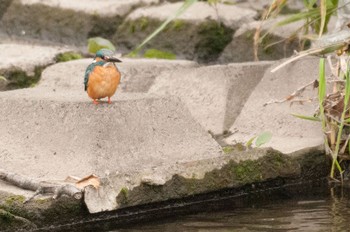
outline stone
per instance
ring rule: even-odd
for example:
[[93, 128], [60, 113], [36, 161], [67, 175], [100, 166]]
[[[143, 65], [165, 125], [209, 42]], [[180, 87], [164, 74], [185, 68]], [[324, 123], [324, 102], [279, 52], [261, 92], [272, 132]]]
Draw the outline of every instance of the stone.
[[262, 23], [261, 21], [256, 21], [244, 24], [237, 30], [233, 36], [232, 40], [223, 51], [218, 59], [218, 61], [223, 63], [235, 62], [254, 61], [254, 37], [257, 29], [261, 26], [260, 37], [261, 39], [268, 31], [269, 33], [262, 41], [259, 45], [258, 52], [258, 56], [259, 60], [276, 60], [289, 57], [295, 53], [293, 52], [299, 50], [299, 40], [298, 35], [290, 38], [304, 23], [301, 21], [296, 22], [279, 27], [274, 27], [277, 23], [287, 18], [289, 16], [281, 16], [279, 17], [267, 20]]
[[120, 16], [124, 16], [130, 12], [134, 7], [140, 5], [144, 5], [155, 4], [159, 2], [159, 0], [124, 0], [120, 1], [110, 0], [90, 0], [88, 4], [84, 2], [77, 0], [20, 0], [21, 4], [25, 5], [42, 4], [51, 7], [63, 9], [67, 9], [84, 12], [91, 15], [96, 14], [103, 16], [113, 16], [117, 15]]
[[[319, 66], [318, 68], [319, 58], [308, 57], [297, 61], [288, 65], [272, 74], [268, 69], [265, 74], [248, 99], [236, 120], [230, 129], [234, 134], [227, 138], [226, 143], [233, 144], [240, 142], [245, 144], [251, 138], [260, 134], [265, 131], [270, 131], [273, 135], [271, 141], [263, 146], [270, 146], [285, 153], [289, 153], [295, 151], [300, 150], [306, 147], [311, 147], [323, 144], [323, 135], [320, 123], [314, 122], [293, 117], [291, 114], [296, 114], [310, 116], [314, 114], [318, 106], [317, 95], [317, 89], [312, 89], [312, 85], [305, 90], [302, 95], [292, 100], [302, 99], [307, 101], [303, 105], [296, 102], [292, 104], [287, 101], [283, 103], [265, 104], [272, 101], [285, 99], [291, 94], [301, 87], [318, 79]], [[309, 99], [313, 99], [311, 103], [308, 102]]]
[[28, 87], [32, 84], [35, 84], [39, 79], [43, 68], [55, 62], [55, 57], [59, 54], [64, 52], [68, 50], [67, 48], [63, 47], [43, 46], [27, 44], [11, 43], [0, 44], [0, 49], [1, 51], [0, 58], [2, 61], [0, 64], [0, 78], [0, 87], [0, 91], [10, 89], [21, 87]]
[[193, 68], [193, 67], [181, 69], [171, 72], [163, 73], [156, 78], [155, 82], [150, 89], [149, 93], [161, 95], [172, 95], [180, 98], [185, 103], [192, 114], [205, 129], [215, 134], [221, 134], [230, 129], [230, 128], [235, 121], [246, 101], [263, 76], [264, 72], [272, 63], [270, 62], [248, 62], [248, 63], [221, 65], [216, 65]]
[[[234, 5], [217, 4], [217, 14], [215, 8], [211, 6], [207, 3], [201, 2], [197, 2], [189, 8], [181, 15], [176, 19], [188, 21], [197, 24], [201, 23], [210, 19], [218, 21], [233, 29], [237, 29], [241, 24], [253, 21], [254, 17], [258, 14], [255, 11], [248, 9], [238, 7]], [[134, 20], [145, 17], [161, 21], [165, 21], [168, 17], [176, 12], [184, 3], [180, 2], [178, 3], [169, 3], [158, 6], [154, 6], [142, 8], [139, 8], [132, 12], [125, 20]]]
[[61, 47], [46, 46], [42, 46], [31, 44], [5, 43], [7, 44], [0, 44], [0, 49], [1, 51], [0, 58], [2, 61], [0, 64], [0, 70], [19, 69], [27, 73], [28, 75], [33, 74], [35, 67], [42, 66], [42, 67], [46, 66], [55, 62], [54, 58], [59, 54], [64, 52], [68, 50], [67, 48]]
[[4, 28], [6, 33], [14, 37], [27, 40], [36, 39], [43, 41], [68, 45], [75, 45], [82, 46], [87, 44], [87, 39], [93, 37], [99, 36], [108, 39], [115, 33], [116, 29], [121, 23], [124, 17], [134, 8], [141, 5], [145, 5], [157, 3], [157, 0], [128, 0], [124, 1], [102, 0], [89, 1], [89, 5], [88, 3], [76, 0], [51, 0], [47, 1], [37, 0], [20, 0], [12, 2], [3, 15], [0, 25]]
[[26, 90], [0, 92], [0, 99], [3, 115], [0, 120], [0, 134], [1, 145], [0, 156], [1, 163], [6, 163], [3, 169], [36, 178], [55, 179], [64, 179], [68, 176], [76, 176], [81, 177], [93, 174], [103, 176], [106, 170], [126, 172], [174, 163], [219, 156], [221, 152], [220, 147], [211, 137], [192, 117], [183, 104], [174, 98], [164, 97], [158, 97], [142, 94], [117, 94], [113, 104], [102, 103], [98, 106], [93, 105], [83, 91], [51, 92], [41, 88]]
[[[152, 59], [130, 59], [121, 57], [122, 62], [117, 64], [117, 66], [122, 75], [121, 83], [118, 89], [117, 94], [120, 92], [146, 93], [152, 85], [156, 77], [163, 72], [171, 72], [175, 69], [194, 67], [198, 66], [197, 63], [190, 61], [178, 60], [172, 61]], [[41, 80], [38, 84], [38, 88], [46, 88], [52, 91], [65, 91], [70, 90], [83, 91], [83, 80], [85, 71], [87, 67], [93, 60], [91, 59], [81, 59], [73, 61], [55, 64], [45, 69], [42, 74]]]

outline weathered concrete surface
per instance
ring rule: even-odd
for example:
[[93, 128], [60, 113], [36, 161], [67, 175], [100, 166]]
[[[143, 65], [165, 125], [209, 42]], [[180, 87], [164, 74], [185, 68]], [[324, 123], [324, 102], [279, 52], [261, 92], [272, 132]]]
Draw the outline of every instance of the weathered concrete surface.
[[230, 129], [236, 118], [239, 114], [247, 99], [256, 86], [260, 81], [263, 76], [264, 71], [273, 63], [269, 62], [246, 63], [223, 65], [217, 65], [194, 68], [192, 67], [171, 72], [163, 73], [157, 77], [149, 92], [160, 95], [172, 95], [180, 97], [194, 116], [206, 130], [210, 131], [215, 134], [221, 134]]
[[294, 50], [299, 50], [299, 42], [298, 34], [293, 37], [290, 37], [303, 25], [303, 21], [299, 21], [280, 27], [274, 27], [277, 23], [285, 19], [290, 16], [281, 16], [276, 18], [270, 19], [263, 22], [259, 21], [250, 22], [242, 25], [234, 34], [232, 40], [223, 51], [218, 60], [223, 63], [228, 62], [241, 62], [254, 60], [254, 36], [257, 28], [261, 28], [260, 35], [261, 39], [268, 31], [269, 33], [262, 41], [259, 45], [258, 54], [259, 60], [276, 60], [288, 57], [294, 54]]
[[1, 19], [0, 25], [6, 32], [12, 36], [24, 39], [36, 39], [64, 44], [81, 46], [86, 45], [88, 38], [98, 36], [109, 38], [115, 33], [116, 29], [121, 23], [124, 17], [135, 7], [140, 6], [157, 3], [157, 0], [137, 0], [115, 1], [111, 0], [91, 1], [88, 3], [76, 0], [71, 1], [67, 0], [62, 1], [52, 0], [48, 1], [32, 0], [14, 0], [3, 15]]
[[[101, 176], [110, 171], [126, 172], [159, 166], [169, 163], [181, 162], [218, 156], [221, 154], [219, 146], [192, 118], [189, 112], [176, 99], [158, 98], [143, 95], [133, 96], [126, 94], [118, 94], [112, 105], [101, 105], [97, 107], [90, 102], [82, 90], [80, 95], [73, 93], [43, 93], [44, 89], [38, 88], [27, 94], [10, 91], [1, 93], [2, 116], [0, 120], [1, 127], [0, 131], [1, 163], [6, 164], [4, 169], [9, 170], [38, 178], [53, 179], [64, 179], [69, 175], [82, 177], [94, 173]], [[27, 169], [21, 169], [24, 165]]]
[[297, 103], [291, 104], [287, 102], [279, 104], [271, 104], [264, 106], [264, 104], [273, 100], [283, 100], [299, 88], [317, 79], [319, 70], [318, 66], [319, 58], [307, 58], [297, 61], [274, 73], [267, 70], [263, 78], [250, 96], [240, 114], [230, 130], [235, 133], [226, 140], [230, 144], [240, 142], [246, 143], [251, 138], [265, 131], [270, 131], [273, 135], [272, 140], [265, 146], [270, 146], [285, 153], [291, 152], [306, 147], [315, 146], [323, 143], [323, 136], [320, 123], [299, 119], [291, 115], [292, 113], [310, 116], [314, 114], [318, 104], [317, 99], [317, 89], [313, 90], [312, 86], [306, 89], [302, 96], [296, 98], [295, 100], [299, 99], [306, 100], [313, 98], [314, 102], [301, 104]]
[[46, 1], [40, 0], [19, 0], [24, 5], [43, 4], [52, 7], [58, 7], [64, 9], [70, 9], [76, 11], [81, 11], [90, 14], [97, 14], [105, 16], [113, 16], [117, 15], [120, 16], [124, 16], [130, 12], [133, 8], [137, 6], [144, 5], [155, 4], [159, 2], [159, 0], [124, 0], [120, 1], [110, 0], [90, 0], [88, 4], [84, 2], [77, 0], [44, 0]]
[[[103, 103], [97, 106], [93, 105], [83, 90], [83, 74], [91, 58], [52, 65], [42, 73], [42, 79], [38, 85], [33, 88], [0, 93], [0, 166], [4, 169], [41, 180], [63, 180], [69, 175], [81, 177], [94, 173], [101, 177], [101, 186], [97, 189], [87, 187], [85, 193], [85, 202], [90, 213], [113, 210], [121, 208], [185, 197], [219, 190], [225, 188], [233, 188], [256, 182], [281, 178], [298, 179], [304, 177], [305, 165], [299, 160], [294, 160], [295, 152], [291, 157], [272, 150], [235, 151], [229, 154], [224, 154], [220, 146], [197, 121], [221, 133], [224, 128], [239, 130], [226, 141], [230, 142], [247, 138], [268, 128], [275, 128], [278, 123], [277, 131], [272, 130], [275, 139], [281, 139], [283, 147], [295, 138], [297, 139], [293, 146], [304, 140], [298, 138], [302, 133], [308, 138], [316, 138], [317, 133], [305, 133], [305, 129], [313, 129], [305, 124], [299, 124], [287, 118], [286, 107], [278, 111], [280, 105], [269, 105], [264, 108], [260, 105], [274, 98], [283, 98], [305, 83], [317, 78], [317, 63], [315, 59], [307, 59], [271, 75], [268, 71], [258, 85], [262, 75], [271, 62], [207, 66], [199, 67], [195, 62], [183, 61], [140, 60], [126, 59], [118, 66], [124, 76], [120, 88], [112, 99], [114, 104]], [[87, 214], [79, 201], [70, 202], [67, 208], [67, 197], [58, 202], [46, 199], [43, 207], [40, 203], [41, 198], [27, 206], [22, 203], [32, 192], [24, 191], [0, 181], [0, 208], [40, 226], [52, 222], [52, 218], [61, 218], [59, 207], [66, 208], [65, 214], [76, 216]], [[328, 164], [321, 148], [305, 150], [302, 154], [312, 154], [313, 160], [318, 160], [313, 177], [324, 177], [318, 172]], [[215, 105], [215, 110], [222, 110], [225, 118], [217, 114], [211, 118], [202, 115], [210, 108], [204, 106], [203, 101], [208, 106]], [[297, 83], [296, 77], [308, 75], [302, 84]], [[271, 82], [276, 86], [288, 85], [287, 91], [280, 87], [271, 90]], [[301, 107], [292, 105], [304, 111], [296, 113], [308, 113]], [[310, 72], [309, 67], [316, 64], [315, 69]], [[59, 208], [54, 213], [50, 212], [55, 206]], [[35, 217], [27, 213], [36, 211]], [[242, 112], [238, 115], [241, 108], [247, 100]], [[20, 199], [12, 203], [11, 198]], [[58, 223], [66, 223], [66, 218]], [[201, 111], [197, 115], [195, 109]], [[46, 219], [40, 223], [40, 218]], [[286, 127], [279, 123], [285, 123]]]
[[[171, 199], [178, 199], [199, 194], [217, 191], [224, 189], [238, 187], [257, 182], [261, 182], [271, 180], [278, 178], [299, 179], [306, 176], [311, 179], [323, 177], [328, 174], [326, 167], [328, 166], [327, 157], [323, 155], [323, 150], [319, 147], [304, 150], [301, 155], [298, 153], [288, 156], [271, 149], [259, 150], [240, 151], [235, 149], [223, 156], [191, 162], [179, 163], [168, 166], [159, 166], [149, 170], [143, 170], [143, 172], [119, 173], [112, 173], [107, 175], [102, 179], [100, 188], [96, 189], [91, 186], [86, 188], [85, 197], [90, 212], [96, 212], [165, 201]], [[303, 157], [306, 154], [310, 156], [307, 158]]]
[[[238, 0], [230, 0], [227, 2], [233, 3], [240, 7], [248, 8], [249, 9], [253, 9], [259, 12], [261, 12], [264, 10], [268, 9], [272, 2], [269, 0], [246, 0], [242, 1]], [[285, 10], [281, 10], [283, 15], [284, 11], [295, 11], [302, 10], [304, 7], [302, 1], [296, 0], [287, 0], [286, 3]]]
[[0, 67], [0, 76], [5, 77], [0, 79], [0, 90], [4, 90], [8, 88], [12, 85], [20, 85], [26, 82], [31, 79], [35, 80], [40, 78], [41, 70], [42, 68], [54, 63], [54, 60], [57, 55], [64, 52], [68, 50], [68, 48], [60, 47], [42, 46], [27, 44], [9, 43], [0, 44], [0, 60], [1, 58]]
[[[100, 186], [97, 190], [87, 186], [85, 196], [90, 212], [105, 210], [116, 208], [123, 208], [164, 201], [171, 199], [181, 199], [198, 194], [205, 194], [223, 189], [242, 188], [240, 192], [246, 192], [250, 185], [253, 191], [265, 190], [253, 183], [278, 180], [274, 187], [297, 183], [304, 179], [315, 180], [322, 178], [328, 174], [327, 168], [329, 163], [321, 147], [312, 148], [287, 156], [271, 149], [241, 151], [234, 148], [223, 156], [192, 162], [179, 163], [168, 166], [160, 166], [138, 172], [111, 172], [102, 177]], [[0, 197], [0, 207], [10, 212], [15, 212], [22, 217], [28, 219], [39, 228], [53, 226], [59, 226], [66, 229], [65, 224], [69, 224], [66, 228], [89, 228], [89, 223], [109, 219], [105, 215], [87, 214], [79, 203], [62, 198], [58, 200], [39, 200], [23, 205], [24, 198], [20, 196], [7, 195], [2, 193]], [[199, 200], [194, 199], [197, 205]]]
[[13, 69], [19, 69], [27, 73], [28, 75], [34, 72], [35, 67], [40, 66], [46, 66], [53, 63], [56, 55], [63, 52], [67, 51], [67, 48], [62, 47], [42, 46], [35, 45], [31, 44], [22, 44], [0, 44], [0, 51], [1, 49], [0, 57], [1, 61], [0, 66], [0, 70]]
[[[238, 7], [234, 5], [217, 4], [218, 15], [216, 12], [215, 8], [206, 3], [201, 2], [197, 2], [191, 6], [188, 10], [178, 17], [179, 20], [191, 21], [192, 22], [198, 24], [208, 20], [209, 19], [220, 21], [230, 28], [235, 29], [239, 28], [241, 24], [253, 21], [255, 16], [257, 15], [257, 12], [252, 10]], [[147, 7], [143, 8], [139, 8], [132, 12], [125, 20], [134, 20], [145, 17], [162, 21], [166, 20], [170, 15], [174, 14], [184, 3], [180, 2], [178, 3], [170, 3], [158, 6]]]
[[[257, 12], [247, 9], [241, 8], [231, 5], [218, 4], [218, 14], [216, 14], [215, 8], [206, 3], [198, 2], [193, 5], [185, 12], [167, 26], [167, 27], [145, 46], [145, 50], [151, 48], [160, 50], [170, 52], [176, 55], [178, 59], [182, 59], [195, 60], [202, 63], [214, 62], [232, 38], [234, 31], [239, 28], [241, 24], [252, 21]], [[157, 6], [138, 8], [126, 17], [123, 23], [118, 29], [112, 40], [116, 44], [120, 45], [123, 50], [129, 50], [134, 48], [138, 45], [150, 34], [159, 27], [164, 20], [179, 9], [183, 3], [169, 3]]]
[[[122, 74], [122, 80], [117, 92], [133, 92], [146, 93], [154, 82], [155, 78], [163, 72], [172, 72], [175, 70], [184, 68], [197, 67], [197, 63], [189, 61], [173, 61], [150, 59], [137, 59], [120, 58], [123, 62], [117, 64], [119, 69]], [[47, 68], [43, 71], [41, 81], [39, 82], [38, 87], [48, 88], [51, 91], [59, 90], [64, 91], [70, 90], [83, 91], [83, 76], [87, 66], [92, 62], [92, 59], [82, 59], [74, 61], [56, 64]]]

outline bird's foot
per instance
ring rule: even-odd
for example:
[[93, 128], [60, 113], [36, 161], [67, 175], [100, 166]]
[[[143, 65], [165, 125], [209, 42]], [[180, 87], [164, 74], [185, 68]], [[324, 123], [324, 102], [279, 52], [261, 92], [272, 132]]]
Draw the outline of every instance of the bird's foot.
[[98, 105], [100, 103], [95, 99], [93, 99], [93, 104]]
[[111, 104], [112, 103], [110, 97], [108, 97], [108, 103]]

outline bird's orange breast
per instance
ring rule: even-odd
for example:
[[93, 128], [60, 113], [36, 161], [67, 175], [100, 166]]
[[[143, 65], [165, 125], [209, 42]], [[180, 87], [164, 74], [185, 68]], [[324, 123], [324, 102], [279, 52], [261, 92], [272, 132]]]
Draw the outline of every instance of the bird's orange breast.
[[109, 64], [106, 66], [96, 66], [90, 74], [89, 77], [87, 92], [90, 98], [94, 99], [98, 99], [108, 97], [110, 97], [114, 95], [118, 86], [120, 82], [121, 75], [120, 73], [114, 64]]

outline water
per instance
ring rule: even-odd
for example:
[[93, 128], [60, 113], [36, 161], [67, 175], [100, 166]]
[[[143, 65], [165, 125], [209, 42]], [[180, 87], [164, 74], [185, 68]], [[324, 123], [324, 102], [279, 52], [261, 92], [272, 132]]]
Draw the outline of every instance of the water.
[[213, 203], [220, 206], [215, 209], [208, 207], [208, 211], [201, 212], [194, 214], [164, 219], [152, 222], [129, 226], [125, 226], [120, 229], [114, 229], [113, 232], [178, 232], [230, 232], [235, 231], [239, 232], [252, 231], [350, 231], [350, 188], [342, 188], [340, 189], [328, 189], [329, 192], [315, 195], [311, 194], [304, 196], [297, 196], [290, 199], [272, 199], [271, 202], [263, 203], [258, 202], [246, 207], [237, 207], [237, 204], [229, 200]]

